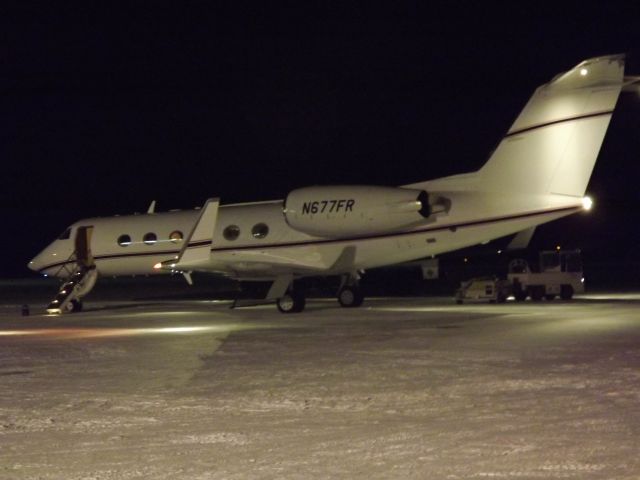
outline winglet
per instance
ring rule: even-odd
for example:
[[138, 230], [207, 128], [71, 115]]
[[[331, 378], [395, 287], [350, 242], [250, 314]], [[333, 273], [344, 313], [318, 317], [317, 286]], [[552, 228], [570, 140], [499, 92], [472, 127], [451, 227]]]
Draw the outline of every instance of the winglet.
[[197, 264], [209, 260], [220, 200], [219, 197], [207, 200], [201, 211], [200, 215], [189, 236], [186, 240], [179, 255], [177, 260], [172, 264], [173, 269], [180, 270], [187, 269]]

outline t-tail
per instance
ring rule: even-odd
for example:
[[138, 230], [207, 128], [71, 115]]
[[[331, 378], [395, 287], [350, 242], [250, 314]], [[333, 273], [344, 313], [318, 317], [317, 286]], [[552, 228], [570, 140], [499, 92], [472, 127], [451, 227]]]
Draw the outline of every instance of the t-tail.
[[533, 95], [483, 167], [476, 172], [448, 177], [406, 186], [424, 188], [428, 191], [449, 191], [472, 190], [503, 194], [509, 196], [547, 197], [552, 196], [566, 197], [567, 203], [580, 202], [585, 192], [624, 81], [624, 55], [611, 55], [585, 60], [570, 70], [555, 77], [549, 82], [537, 88]]
[[624, 81], [624, 55], [612, 55], [585, 60], [567, 72], [557, 76], [548, 83], [538, 88], [499, 144], [489, 160], [478, 172], [483, 189], [532, 194], [559, 195], [582, 198], [584, 194]]

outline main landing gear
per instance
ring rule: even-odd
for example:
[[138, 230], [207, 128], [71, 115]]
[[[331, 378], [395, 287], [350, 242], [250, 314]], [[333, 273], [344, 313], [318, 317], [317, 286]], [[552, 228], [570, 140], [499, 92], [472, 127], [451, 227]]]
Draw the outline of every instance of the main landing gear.
[[[364, 294], [358, 283], [359, 277], [355, 275], [345, 275], [342, 280], [341, 285], [337, 293], [337, 299], [340, 305], [345, 308], [353, 308], [361, 306], [364, 300]], [[284, 295], [276, 300], [278, 310], [282, 313], [298, 313], [304, 310], [306, 304], [305, 291], [299, 286], [292, 284]]]
[[277, 306], [278, 310], [282, 313], [298, 313], [304, 310], [306, 303], [305, 295], [303, 291], [299, 289], [290, 289], [284, 296], [277, 299]]
[[347, 286], [341, 288], [338, 293], [337, 297], [338, 301], [342, 307], [348, 308], [352, 308], [361, 306], [364, 300], [364, 295], [360, 287], [356, 285]]

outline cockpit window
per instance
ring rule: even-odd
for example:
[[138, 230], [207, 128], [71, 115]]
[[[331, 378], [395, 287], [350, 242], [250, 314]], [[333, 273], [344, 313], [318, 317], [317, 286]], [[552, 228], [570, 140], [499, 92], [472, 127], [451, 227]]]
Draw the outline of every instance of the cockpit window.
[[71, 228], [69, 227], [63, 232], [59, 235], [58, 240], [65, 240], [70, 238], [71, 230]]

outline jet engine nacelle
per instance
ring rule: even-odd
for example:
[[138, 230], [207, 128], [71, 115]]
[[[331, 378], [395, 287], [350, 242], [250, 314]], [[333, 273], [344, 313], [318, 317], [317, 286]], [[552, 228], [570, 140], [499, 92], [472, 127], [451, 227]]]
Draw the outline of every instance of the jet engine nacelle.
[[290, 227], [298, 231], [315, 236], [334, 238], [358, 235], [379, 234], [413, 226], [422, 223], [431, 213], [427, 191], [402, 188], [357, 185], [359, 186], [322, 186], [306, 187], [292, 191], [286, 198], [284, 210], [285, 219]]

